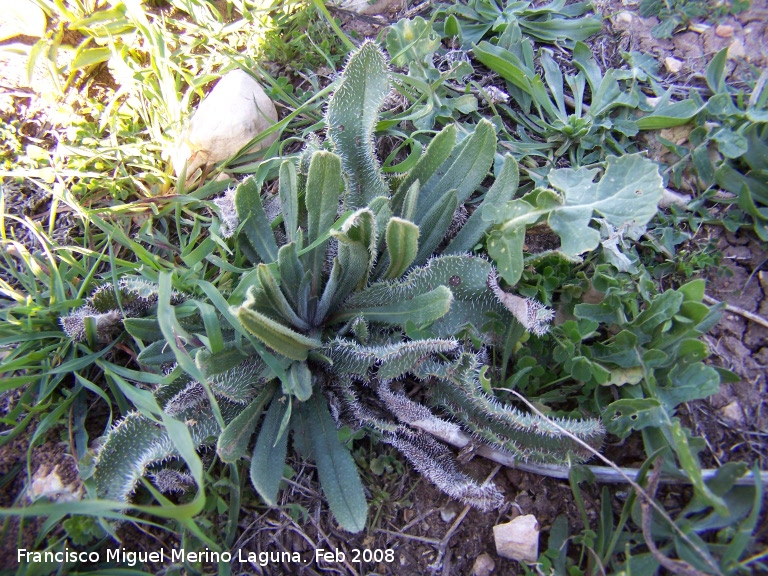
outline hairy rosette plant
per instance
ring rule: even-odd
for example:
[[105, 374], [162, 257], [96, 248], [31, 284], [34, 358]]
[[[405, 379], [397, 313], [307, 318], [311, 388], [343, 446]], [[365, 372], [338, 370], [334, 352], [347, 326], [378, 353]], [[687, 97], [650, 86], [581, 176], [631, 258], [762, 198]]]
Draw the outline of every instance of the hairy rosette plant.
[[[381, 175], [372, 140], [379, 110], [389, 90], [389, 72], [385, 57], [373, 42], [366, 42], [351, 57], [327, 109], [327, 141], [310, 143], [297, 160], [285, 160], [280, 167], [277, 199], [265, 196], [253, 176], [238, 186], [234, 194], [239, 247], [254, 264], [226, 299], [214, 293], [225, 342], [217, 351], [209, 347], [205, 323], [187, 320], [186, 331], [200, 330], [199, 347], [187, 346], [206, 382], [182, 375], [154, 393], [162, 410], [187, 423], [197, 443], [216, 443], [217, 453], [224, 462], [235, 462], [250, 450], [250, 479], [265, 503], [276, 504], [290, 434], [297, 452], [315, 461], [322, 489], [339, 526], [356, 533], [365, 527], [368, 505], [354, 460], [337, 433], [340, 425], [366, 429], [397, 448], [426, 477], [451, 496], [486, 510], [498, 506], [503, 498], [494, 485], [478, 482], [460, 471], [452, 452], [429, 433], [462, 429], [522, 459], [562, 463], [583, 461], [591, 455], [573, 436], [598, 449], [604, 432], [598, 420], [552, 422], [498, 402], [480, 383], [485, 347], [498, 343], [504, 327], [515, 323], [513, 312], [530, 329], [532, 314], [536, 333], [543, 334], [552, 314], [538, 306], [519, 311], [520, 302], [499, 288], [491, 262], [467, 254], [488, 229], [478, 210], [460, 227], [454, 215], [487, 176], [496, 150], [494, 127], [484, 120], [458, 142], [458, 128], [451, 124], [436, 135], [410, 172], [388, 180]], [[99, 494], [124, 501], [130, 496], [139, 478], [175, 454], [166, 430], [138, 412], [127, 416], [107, 435], [93, 473]], [[129, 332], [149, 343], [138, 360], [160, 366], [169, 361], [162, 334], [151, 327], [151, 317], [125, 322]], [[518, 173], [514, 158], [508, 156], [482, 203], [509, 202], [517, 187]], [[409, 398], [403, 391], [417, 381], [430, 392], [432, 408]], [[269, 218], [265, 205], [279, 200], [280, 218]], [[459, 230], [447, 239], [448, 229]]]

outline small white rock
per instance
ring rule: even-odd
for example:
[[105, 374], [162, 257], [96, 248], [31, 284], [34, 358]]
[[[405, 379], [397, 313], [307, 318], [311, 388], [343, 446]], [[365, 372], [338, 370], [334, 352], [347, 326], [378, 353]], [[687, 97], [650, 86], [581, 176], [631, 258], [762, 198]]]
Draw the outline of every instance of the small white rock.
[[494, 526], [493, 530], [496, 548], [499, 556], [523, 562], [535, 562], [538, 557], [539, 533], [539, 525], [535, 515], [528, 515], [520, 516], [507, 523]]
[[723, 419], [730, 424], [737, 426], [745, 426], [745, 416], [742, 408], [738, 401], [734, 400], [725, 406], [719, 409], [718, 412]]
[[0, 20], [0, 41], [19, 36], [28, 36], [37, 38], [42, 37], [45, 33], [47, 22], [45, 14], [37, 4], [31, 0], [15, 0], [13, 1], [3, 2], [2, 7], [3, 16]]
[[483, 553], [477, 557], [473, 565], [472, 572], [471, 571], [472, 576], [490, 576], [495, 569], [495, 563], [492, 557], [487, 553]]
[[620, 11], [616, 16], [616, 21], [628, 24], [632, 22], [633, 16], [631, 12], [627, 11]]
[[[277, 121], [277, 113], [275, 107], [258, 82], [243, 70], [238, 69], [228, 73], [222, 77], [213, 89], [202, 101], [193, 115], [185, 132], [177, 142], [171, 155], [176, 175], [180, 174], [186, 164], [186, 175], [191, 176], [197, 168], [231, 158], [251, 140], [260, 133], [269, 128]], [[253, 147], [250, 151], [255, 151], [268, 146], [276, 140], [278, 134], [272, 134]]]
[[454, 501], [449, 501], [449, 503], [444, 506], [440, 510], [440, 515], [442, 520], [447, 523], [451, 522], [455, 519], [458, 514], [458, 504]]
[[744, 58], [746, 55], [745, 47], [741, 39], [737, 38], [733, 40], [728, 48], [727, 53], [728, 58], [734, 60], [732, 59]]
[[669, 72], [674, 74], [679, 73], [683, 66], [683, 62], [673, 57], [667, 57], [664, 62], [666, 70]]

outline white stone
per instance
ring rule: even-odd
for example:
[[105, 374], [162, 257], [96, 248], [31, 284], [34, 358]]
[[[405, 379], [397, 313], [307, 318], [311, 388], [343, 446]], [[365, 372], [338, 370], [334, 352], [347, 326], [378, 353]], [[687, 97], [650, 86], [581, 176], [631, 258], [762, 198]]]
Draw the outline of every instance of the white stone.
[[42, 37], [45, 33], [47, 23], [45, 15], [42, 9], [30, 0], [14, 0], [2, 3], [2, 18], [0, 18], [0, 41], [19, 36]]
[[528, 515], [520, 516], [507, 523], [494, 526], [493, 530], [497, 554], [502, 557], [523, 562], [535, 562], [538, 557], [539, 533], [539, 525], [535, 515]]
[[[173, 167], [177, 175], [181, 173], [186, 163], [186, 173], [189, 178], [197, 168], [231, 158], [245, 146], [256, 136], [269, 128], [277, 121], [277, 112], [274, 105], [257, 81], [244, 71], [237, 69], [226, 74], [203, 100], [192, 117], [186, 130], [176, 144], [172, 154]], [[276, 140], [278, 134], [272, 134], [255, 145], [249, 152], [255, 151], [268, 146]]]
[[673, 57], [666, 57], [664, 63], [666, 69], [671, 73], [675, 74], [679, 72], [683, 66], [683, 62]]
[[477, 557], [473, 565], [472, 572], [471, 571], [472, 576], [490, 576], [495, 569], [495, 562], [491, 556], [487, 553], [483, 553]]
[[745, 426], [745, 416], [742, 408], [738, 401], [734, 400], [725, 406], [719, 409], [718, 411], [721, 417], [728, 423], [735, 426]]
[[619, 22], [626, 23], [628, 24], [632, 22], [633, 16], [631, 12], [627, 11], [620, 11], [616, 16], [616, 20]]
[[32, 502], [42, 498], [46, 498], [55, 502], [70, 502], [82, 499], [83, 493], [82, 486], [77, 487], [73, 484], [68, 485], [64, 485], [59, 474], [58, 465], [50, 472], [47, 466], [43, 465], [33, 474], [32, 481], [27, 490], [27, 498]]
[[727, 55], [729, 59], [733, 59], [744, 58], [746, 55], [745, 47], [741, 39], [737, 38], [732, 41], [732, 42], [728, 48]]

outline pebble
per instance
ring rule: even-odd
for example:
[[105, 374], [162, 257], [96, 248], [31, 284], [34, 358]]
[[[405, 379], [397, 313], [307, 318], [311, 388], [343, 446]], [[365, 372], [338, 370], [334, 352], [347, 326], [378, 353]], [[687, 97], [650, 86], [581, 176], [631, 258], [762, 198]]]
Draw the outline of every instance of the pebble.
[[741, 39], [737, 38], [733, 40], [728, 48], [727, 55], [729, 59], [745, 58], [746, 54], [745, 48]]
[[472, 572], [471, 571], [472, 576], [490, 576], [495, 569], [495, 563], [492, 557], [487, 553], [483, 553], [477, 557], [473, 565]]
[[440, 514], [441, 518], [444, 522], [448, 523], [454, 520], [458, 514], [458, 505], [455, 501], [451, 501], [440, 509]]
[[717, 37], [724, 38], [729, 38], [733, 36], [734, 32], [734, 27], [729, 25], [718, 25], [715, 29], [715, 33]]
[[744, 412], [738, 401], [735, 400], [718, 410], [721, 417], [730, 424], [736, 426], [745, 426], [745, 419]]
[[683, 62], [673, 57], [667, 57], [664, 61], [665, 67], [667, 71], [673, 74], [679, 73], [683, 66]]
[[626, 23], [628, 24], [632, 22], [633, 16], [631, 12], [625, 11], [620, 11], [616, 16], [616, 20], [619, 22]]
[[494, 526], [493, 531], [497, 554], [502, 557], [523, 562], [535, 562], [538, 558], [539, 534], [539, 523], [534, 515], [529, 514], [520, 516], [507, 523]]

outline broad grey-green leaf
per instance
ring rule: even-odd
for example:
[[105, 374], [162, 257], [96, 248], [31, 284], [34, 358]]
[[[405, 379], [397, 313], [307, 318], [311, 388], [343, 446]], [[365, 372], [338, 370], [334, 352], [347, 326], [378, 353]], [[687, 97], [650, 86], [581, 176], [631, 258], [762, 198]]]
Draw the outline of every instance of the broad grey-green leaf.
[[414, 264], [420, 265], [427, 261], [443, 240], [452, 220], [458, 204], [457, 195], [455, 190], [451, 190], [444, 194], [440, 199], [424, 216], [419, 225], [420, 230], [425, 232], [421, 235], [417, 254], [414, 260]]
[[355, 209], [367, 205], [375, 196], [388, 196], [388, 187], [382, 176], [375, 153], [372, 136], [378, 117], [378, 111], [389, 91], [389, 70], [384, 56], [374, 42], [366, 41], [351, 55], [343, 73], [340, 85], [329, 101], [326, 118], [328, 135], [342, 159], [345, 173], [348, 178], [349, 190], [345, 202], [346, 209]]
[[389, 220], [386, 230], [386, 251], [385, 258], [388, 258], [389, 264], [383, 279], [395, 279], [401, 277], [416, 257], [418, 251], [420, 228], [410, 221], [394, 217]]
[[279, 194], [285, 231], [289, 241], [295, 240], [295, 235], [298, 228], [298, 219], [299, 209], [297, 175], [294, 161], [286, 160], [280, 165], [279, 182]]
[[367, 515], [367, 505], [361, 481], [354, 461], [348, 449], [339, 440], [335, 424], [328, 410], [325, 400], [321, 394], [315, 394], [309, 401], [299, 404], [296, 410], [302, 414], [303, 424], [309, 437], [304, 439], [304, 447], [308, 448], [317, 465], [319, 480], [332, 513], [342, 528], [353, 533], [361, 532], [365, 527]]
[[621, 438], [626, 438], [632, 430], [641, 430], [648, 427], [659, 427], [669, 423], [669, 418], [661, 403], [655, 399], [624, 399], [616, 401], [610, 404], [602, 415], [603, 421], [607, 431]]
[[656, 164], [639, 154], [611, 157], [606, 160], [606, 171], [598, 183], [592, 182], [596, 171], [585, 168], [553, 170], [549, 175], [549, 182], [563, 194], [563, 204], [551, 211], [548, 221], [551, 228], [561, 236], [561, 250], [567, 255], [574, 256], [597, 247], [599, 240], [599, 232], [589, 232], [588, 224], [595, 212], [616, 228], [631, 224], [642, 226], [648, 223], [655, 214], [663, 192], [663, 183]]
[[[433, 138], [426, 150], [412, 170], [409, 171], [405, 178], [400, 184], [393, 198], [392, 205], [393, 214], [398, 215], [406, 219], [413, 221], [419, 194], [419, 186], [428, 181], [449, 157], [456, 144], [457, 128], [453, 123], [446, 127]], [[405, 201], [409, 196], [410, 202]], [[414, 190], [413, 187], [415, 183], [417, 186]]]
[[248, 444], [266, 403], [272, 398], [275, 390], [275, 384], [270, 384], [237, 416], [228, 424], [219, 437], [217, 444], [217, 453], [222, 460], [229, 463], [236, 462], [245, 454]]
[[[312, 156], [307, 181], [305, 200], [307, 212], [307, 243], [312, 244], [333, 225], [337, 215], [339, 198], [343, 188], [343, 181], [341, 173], [342, 165], [341, 159], [331, 152], [319, 151]], [[312, 273], [311, 295], [319, 296], [319, 285], [326, 254], [327, 240], [317, 245], [304, 256], [305, 267]]]
[[488, 228], [488, 224], [483, 221], [482, 214], [483, 207], [489, 205], [502, 205], [511, 200], [518, 187], [519, 181], [519, 172], [518, 165], [513, 156], [506, 154], [504, 160], [501, 171], [491, 187], [484, 196], [481, 205], [477, 207], [458, 233], [453, 239], [443, 253], [448, 254], [454, 254], [468, 252], [478, 243]]
[[432, 322], [446, 314], [450, 308], [453, 297], [450, 289], [445, 286], [439, 286], [430, 291], [405, 300], [395, 300], [391, 304], [369, 307], [351, 308], [347, 306], [333, 317], [332, 321], [340, 322], [360, 316], [367, 320], [378, 323], [404, 326], [407, 321], [412, 321], [418, 326]]
[[289, 303], [266, 264], [259, 264], [257, 268], [257, 276], [264, 295], [273, 310], [297, 329], [305, 331], [309, 329], [308, 323], [298, 316]]
[[418, 207], [414, 222], [421, 226], [424, 222], [426, 214], [432, 209], [434, 204], [439, 202], [449, 190], [456, 190], [458, 203], [463, 203], [476, 190], [487, 174], [492, 164], [496, 148], [497, 141], [493, 124], [483, 118], [476, 126], [472, 134], [462, 143], [463, 147], [454, 151], [455, 158], [449, 158], [433, 176], [429, 181], [422, 182], [418, 202]]
[[245, 239], [261, 260], [268, 263], [276, 260], [278, 249], [270, 223], [263, 207], [260, 195], [260, 188], [257, 180], [253, 177], [249, 177], [238, 186], [235, 193], [235, 205], [237, 213], [242, 224], [242, 233]]
[[312, 394], [312, 374], [306, 362], [302, 361], [297, 361], [292, 363], [287, 372], [287, 381], [283, 383], [283, 392], [286, 394], [294, 394], [298, 400], [303, 402], [309, 399]]
[[279, 487], [282, 476], [287, 450], [288, 431], [284, 430], [278, 439], [282, 421], [287, 409], [287, 402], [283, 399], [276, 397], [272, 401], [262, 424], [252, 456], [250, 467], [250, 478], [254, 487], [265, 503], [271, 506], [276, 506]]
[[321, 347], [321, 342], [316, 339], [307, 337], [293, 330], [250, 308], [252, 301], [249, 294], [249, 299], [240, 307], [235, 310], [236, 315], [244, 327], [252, 334], [261, 340], [268, 346], [277, 352], [293, 360], [306, 360], [309, 350]]

